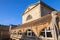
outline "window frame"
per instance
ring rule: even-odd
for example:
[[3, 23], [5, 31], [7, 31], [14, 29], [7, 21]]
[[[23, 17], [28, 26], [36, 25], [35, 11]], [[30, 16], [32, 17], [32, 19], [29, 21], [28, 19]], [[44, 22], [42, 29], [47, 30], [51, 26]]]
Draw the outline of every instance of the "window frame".
[[[50, 27], [48, 27], [46, 28], [42, 30], [45, 30], [40, 32], [43, 33], [44, 31], [45, 36], [45, 37], [44, 36], [40, 34], [41, 36], [45, 38], [52, 38], [52, 37], [51, 35], [51, 37], [47, 37], [47, 33], [50, 32], [51, 34], [52, 35], [51, 31]], [[49, 29], [48, 31], [47, 28]]]
[[15, 30], [13, 33], [13, 35], [16, 35], [17, 34]]
[[27, 31], [27, 35], [28, 37], [32, 37], [33, 35], [32, 36], [33, 31], [29, 29]]
[[32, 19], [32, 16], [30, 15], [28, 15], [26, 21]]
[[22, 35], [22, 31], [20, 29], [18, 32], [18, 35]]

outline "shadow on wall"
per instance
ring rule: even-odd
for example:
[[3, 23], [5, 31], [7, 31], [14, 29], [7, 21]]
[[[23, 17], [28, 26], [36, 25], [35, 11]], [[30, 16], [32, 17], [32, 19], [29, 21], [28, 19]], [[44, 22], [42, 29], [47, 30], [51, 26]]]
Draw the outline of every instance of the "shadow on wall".
[[40, 40], [34, 33], [32, 30], [27, 30], [26, 32], [22, 34], [22, 36], [20, 40]]
[[40, 40], [38, 37], [34, 36], [35, 37], [31, 37], [24, 35], [23, 35], [20, 40]]

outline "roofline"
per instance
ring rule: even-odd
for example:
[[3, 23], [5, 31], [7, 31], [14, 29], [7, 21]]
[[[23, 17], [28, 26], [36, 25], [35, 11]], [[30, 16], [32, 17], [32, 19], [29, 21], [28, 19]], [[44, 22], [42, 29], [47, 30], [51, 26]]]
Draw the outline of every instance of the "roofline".
[[[45, 24], [47, 22], [50, 23], [52, 17], [51, 14], [49, 14], [43, 17], [32, 21], [24, 24], [19, 25], [18, 27], [12, 28], [12, 30], [18, 28], [16, 29], [24, 27], [26, 26], [26, 27], [30, 25], [34, 26], [36, 21], [37, 23], [39, 20], [40, 25], [43, 24]], [[45, 20], [44, 22], [40, 20], [44, 20], [45, 18], [46, 21]], [[47, 21], [46, 19], [47, 18], [49, 17], [49, 19]], [[48, 21], [49, 21], [50, 22], [48, 22]], [[37, 24], [36, 23], [36, 25], [37, 25]]]
[[[57, 11], [57, 10], [48, 5], [42, 1], [41, 1], [37, 2], [37, 5], [35, 2], [36, 6], [35, 6], [25, 13], [22, 14], [22, 16], [33, 9], [34, 8], [41, 3], [42, 4], [47, 7], [53, 11]], [[25, 12], [27, 8], [26, 8], [24, 12]], [[33, 5], [33, 4], [32, 3], [32, 5]], [[28, 5], [28, 7], [29, 7], [29, 6]]]
[[[30, 11], [38, 5], [41, 3], [37, 3], [36, 6], [35, 6], [28, 11], [26, 13]], [[26, 8], [24, 12], [25, 12], [27, 8]], [[22, 15], [23, 16], [25, 13], [22, 14]], [[28, 5], [28, 7], [29, 7], [29, 6]]]
[[45, 3], [46, 2], [41, 1], [40, 2], [40, 3], [52, 10], [54, 11], [58, 11]]

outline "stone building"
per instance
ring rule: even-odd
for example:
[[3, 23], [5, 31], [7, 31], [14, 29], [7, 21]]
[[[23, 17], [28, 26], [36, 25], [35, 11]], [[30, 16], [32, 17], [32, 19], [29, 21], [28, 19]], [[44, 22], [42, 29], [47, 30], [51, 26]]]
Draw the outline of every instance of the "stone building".
[[43, 2], [41, 1], [40, 1], [36, 3], [28, 6], [26, 10], [24, 12], [22, 16], [22, 24], [20, 25], [17, 26], [19, 27], [11, 28], [12, 26], [10, 28], [10, 38], [13, 40], [58, 40], [59, 38], [59, 32], [60, 24], [59, 26], [60, 22], [60, 12], [58, 12], [54, 9]]
[[[0, 24], [0, 40], [10, 40], [10, 36], [9, 29], [10, 26], [8, 25], [4, 25]], [[18, 26], [17, 25], [11, 25], [13, 29], [14, 28]]]
[[10, 37], [9, 32], [9, 26], [7, 25], [1, 25], [0, 23], [0, 40], [9, 40]]

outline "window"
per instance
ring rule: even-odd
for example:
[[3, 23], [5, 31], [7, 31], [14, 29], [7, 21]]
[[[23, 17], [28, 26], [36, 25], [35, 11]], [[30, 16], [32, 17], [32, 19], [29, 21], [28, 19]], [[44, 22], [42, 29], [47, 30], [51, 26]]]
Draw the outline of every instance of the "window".
[[27, 36], [32, 36], [32, 32], [29, 28], [27, 31]]
[[28, 35], [30, 36], [31, 34], [29, 31]]
[[47, 37], [52, 37], [52, 36], [51, 32], [47, 32]]
[[28, 36], [32, 36], [32, 31], [30, 30], [28, 30], [27, 33]]
[[41, 32], [41, 34], [40, 35], [44, 37], [45, 37], [45, 32]]
[[22, 35], [22, 31], [20, 30], [19, 29], [18, 35]]
[[16, 31], [15, 32], [14, 30], [13, 35], [16, 35]]
[[43, 29], [40, 34], [40, 36], [48, 38], [46, 37], [52, 37], [52, 36], [51, 32], [50, 27], [46, 27], [48, 28]]
[[26, 20], [28, 20], [32, 19], [32, 16], [30, 15], [29, 14]]
[[34, 32], [30, 29], [29, 29], [25, 32], [25, 36], [29, 37], [33, 37], [36, 36]]

